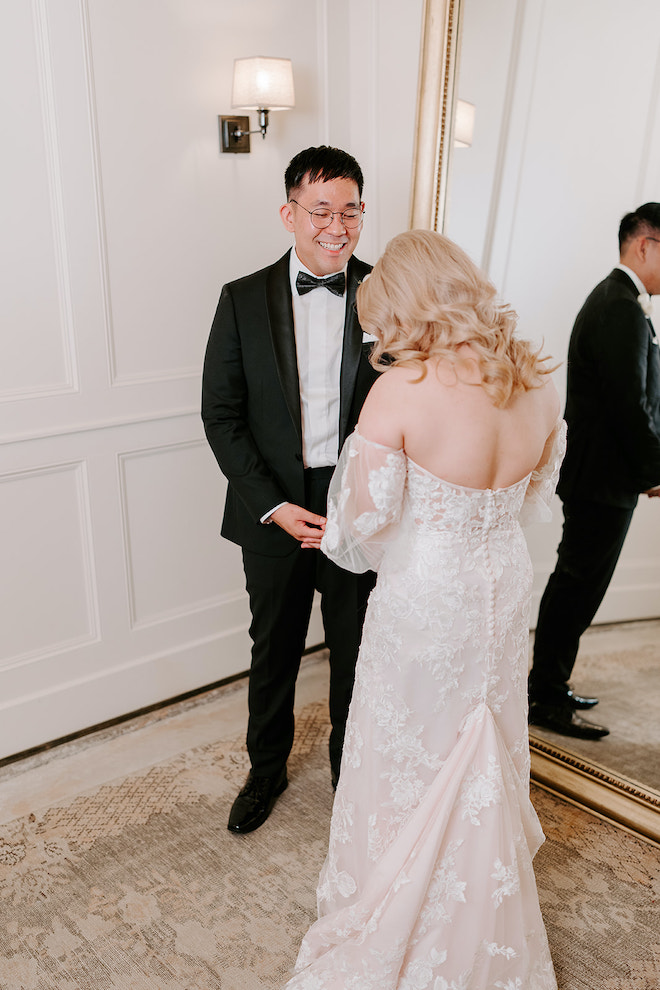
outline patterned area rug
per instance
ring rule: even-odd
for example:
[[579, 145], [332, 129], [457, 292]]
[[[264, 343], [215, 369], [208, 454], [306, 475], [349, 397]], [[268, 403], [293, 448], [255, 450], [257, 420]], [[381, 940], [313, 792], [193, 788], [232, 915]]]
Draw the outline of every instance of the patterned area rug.
[[[327, 757], [328, 728], [325, 703], [307, 705], [298, 717], [295, 748], [289, 763], [290, 784], [264, 827], [249, 836], [232, 836], [225, 827], [229, 808], [248, 768], [241, 738], [202, 746], [44, 812], [16, 820], [0, 829], [0, 989], [10, 990], [277, 990], [287, 981], [302, 935], [315, 916], [315, 883], [325, 853], [332, 798]], [[656, 990], [660, 985], [660, 851], [535, 787], [533, 797], [548, 839], [535, 860], [541, 901], [561, 990]]]

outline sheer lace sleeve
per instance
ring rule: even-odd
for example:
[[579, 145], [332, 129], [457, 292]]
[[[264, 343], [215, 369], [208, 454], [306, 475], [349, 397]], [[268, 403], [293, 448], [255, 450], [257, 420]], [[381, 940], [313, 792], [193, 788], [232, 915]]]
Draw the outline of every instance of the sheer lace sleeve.
[[365, 439], [356, 430], [345, 443], [329, 488], [326, 530], [321, 545], [322, 551], [341, 567], [356, 573], [378, 569], [386, 546], [396, 534], [400, 517], [406, 477], [406, 458], [402, 449], [397, 450]]
[[558, 481], [560, 468], [566, 451], [566, 439], [567, 427], [564, 421], [560, 419], [550, 435], [546, 444], [541, 462], [533, 472], [531, 476], [520, 515], [520, 521], [523, 526], [538, 522], [549, 522], [552, 517], [551, 503]]

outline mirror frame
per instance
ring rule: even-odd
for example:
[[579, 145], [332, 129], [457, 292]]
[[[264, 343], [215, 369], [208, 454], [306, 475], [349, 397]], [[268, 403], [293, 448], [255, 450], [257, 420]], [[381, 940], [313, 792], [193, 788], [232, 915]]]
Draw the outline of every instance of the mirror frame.
[[[450, 176], [453, 118], [461, 43], [461, 0], [424, 0], [411, 191], [410, 227], [442, 231]], [[533, 781], [548, 790], [631, 832], [660, 845], [660, 793], [616, 774], [604, 767], [588, 761], [542, 737], [530, 729], [531, 777]]]
[[442, 230], [451, 158], [449, 151], [452, 142], [454, 92], [460, 46], [460, 0], [425, 0], [422, 21], [416, 119], [411, 188], [410, 228]]

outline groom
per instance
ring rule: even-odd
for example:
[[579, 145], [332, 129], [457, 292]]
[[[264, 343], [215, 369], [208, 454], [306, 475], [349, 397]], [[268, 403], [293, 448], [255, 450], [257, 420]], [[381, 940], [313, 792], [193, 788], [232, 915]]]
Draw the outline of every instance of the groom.
[[314, 591], [319, 590], [330, 669], [329, 706], [332, 726], [329, 746], [333, 786], [338, 778], [346, 720], [366, 603], [375, 576], [350, 574], [328, 560], [319, 549], [324, 529], [328, 486], [344, 439], [353, 429], [376, 372], [372, 369], [355, 310], [355, 292], [371, 267], [353, 257], [363, 225], [362, 173], [356, 159], [340, 149], [324, 146], [305, 149], [293, 158], [285, 172], [286, 203], [280, 208], [281, 221], [294, 238], [294, 248], [269, 267], [224, 286], [210, 334], [204, 366], [202, 412], [207, 437], [228, 484], [222, 535], [241, 546], [252, 618], [250, 633], [253, 643], [248, 695], [247, 746], [252, 770], [231, 809], [228, 829], [247, 834], [265, 822], [278, 795], [287, 787], [286, 761], [293, 743], [295, 684], [306, 637]]
[[569, 441], [557, 491], [563, 501], [564, 525], [556, 566], [541, 600], [529, 681], [530, 723], [570, 736], [594, 740], [608, 734], [608, 729], [583, 718], [577, 712], [593, 707], [599, 699], [576, 696], [568, 685], [582, 634], [591, 622], [605, 594], [623, 546], [639, 493], [660, 496], [660, 347], [651, 319], [651, 295], [660, 294], [660, 203], [647, 203], [622, 218], [619, 231], [620, 264], [593, 290], [576, 319], [569, 344], [566, 417]]

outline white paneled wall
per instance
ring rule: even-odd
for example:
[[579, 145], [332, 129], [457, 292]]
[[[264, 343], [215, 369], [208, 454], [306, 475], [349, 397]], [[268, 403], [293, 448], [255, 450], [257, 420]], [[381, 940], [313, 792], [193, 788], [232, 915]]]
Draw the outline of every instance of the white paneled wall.
[[[8, 605], [15, 602], [34, 603], [32, 613], [38, 612], [38, 621], [33, 621], [29, 613], [8, 608], [3, 619], [2, 662], [30, 661], [52, 651], [58, 652], [96, 642], [99, 638], [98, 597], [95, 575], [87, 466], [83, 458], [66, 463], [62, 461], [5, 474], [2, 479], [1, 512], [1, 544], [3, 548], [2, 601]], [[57, 525], [44, 506], [58, 506]]]
[[[326, 142], [346, 147], [364, 166], [367, 219], [357, 255], [373, 262], [388, 239], [407, 225], [422, 0], [305, 0], [4, 0], [0, 7], [0, 95], [4, 144], [0, 164], [0, 630], [0, 758], [247, 669], [249, 664], [248, 613], [239, 549], [218, 537], [225, 485], [206, 444], [199, 417], [199, 383], [204, 347], [221, 284], [275, 260], [291, 243], [278, 217], [285, 164], [304, 146]], [[475, 144], [456, 153], [448, 229], [485, 267], [520, 314], [523, 330], [563, 360], [573, 318], [588, 291], [616, 261], [615, 229], [622, 213], [646, 199], [660, 199], [660, 7], [655, 0], [585, 0], [466, 0], [460, 96], [477, 104]], [[216, 116], [229, 112], [233, 58], [256, 54], [280, 55], [293, 60], [298, 105], [293, 112], [273, 113], [266, 141], [254, 135], [251, 155], [220, 155]], [[642, 501], [601, 619], [656, 615], [660, 582], [660, 507]], [[553, 563], [559, 523], [530, 533], [539, 594]], [[323, 635], [315, 615], [311, 643]]]
[[[615, 0], [505, 0], [495, 5], [488, 0], [465, 0], [459, 96], [477, 105], [473, 147], [454, 151], [447, 230], [487, 271], [505, 299], [519, 312], [521, 333], [541, 344], [563, 364], [554, 377], [563, 395], [567, 346], [573, 322], [587, 294], [618, 262], [617, 230], [622, 215], [644, 202], [660, 200], [660, 4], [655, 0], [631, 0], [624, 6]], [[613, 581], [596, 621], [615, 621], [656, 616], [660, 613], [660, 505], [642, 496]], [[561, 527], [560, 500], [552, 526], [533, 528], [528, 535], [535, 565], [537, 601], [554, 566]]]
[[[3, 153], [0, 157], [0, 545], [2, 549], [0, 663], [0, 758], [245, 670], [249, 666], [248, 613], [239, 549], [218, 537], [225, 485], [204, 438], [199, 415], [200, 372], [205, 344], [221, 284], [277, 259], [291, 243], [279, 220], [285, 165], [300, 148], [324, 142], [342, 145], [359, 158], [366, 176], [367, 223], [358, 255], [374, 261], [387, 239], [407, 225], [422, 0], [407, 4], [404, 18], [396, 0], [169, 0], [4, 0], [0, 7], [0, 100], [2, 104]], [[293, 59], [297, 110], [272, 114], [267, 140], [254, 136], [250, 156], [219, 154], [217, 116], [229, 112], [233, 58], [258, 53]], [[312, 643], [322, 638], [317, 614], [311, 633]]]

